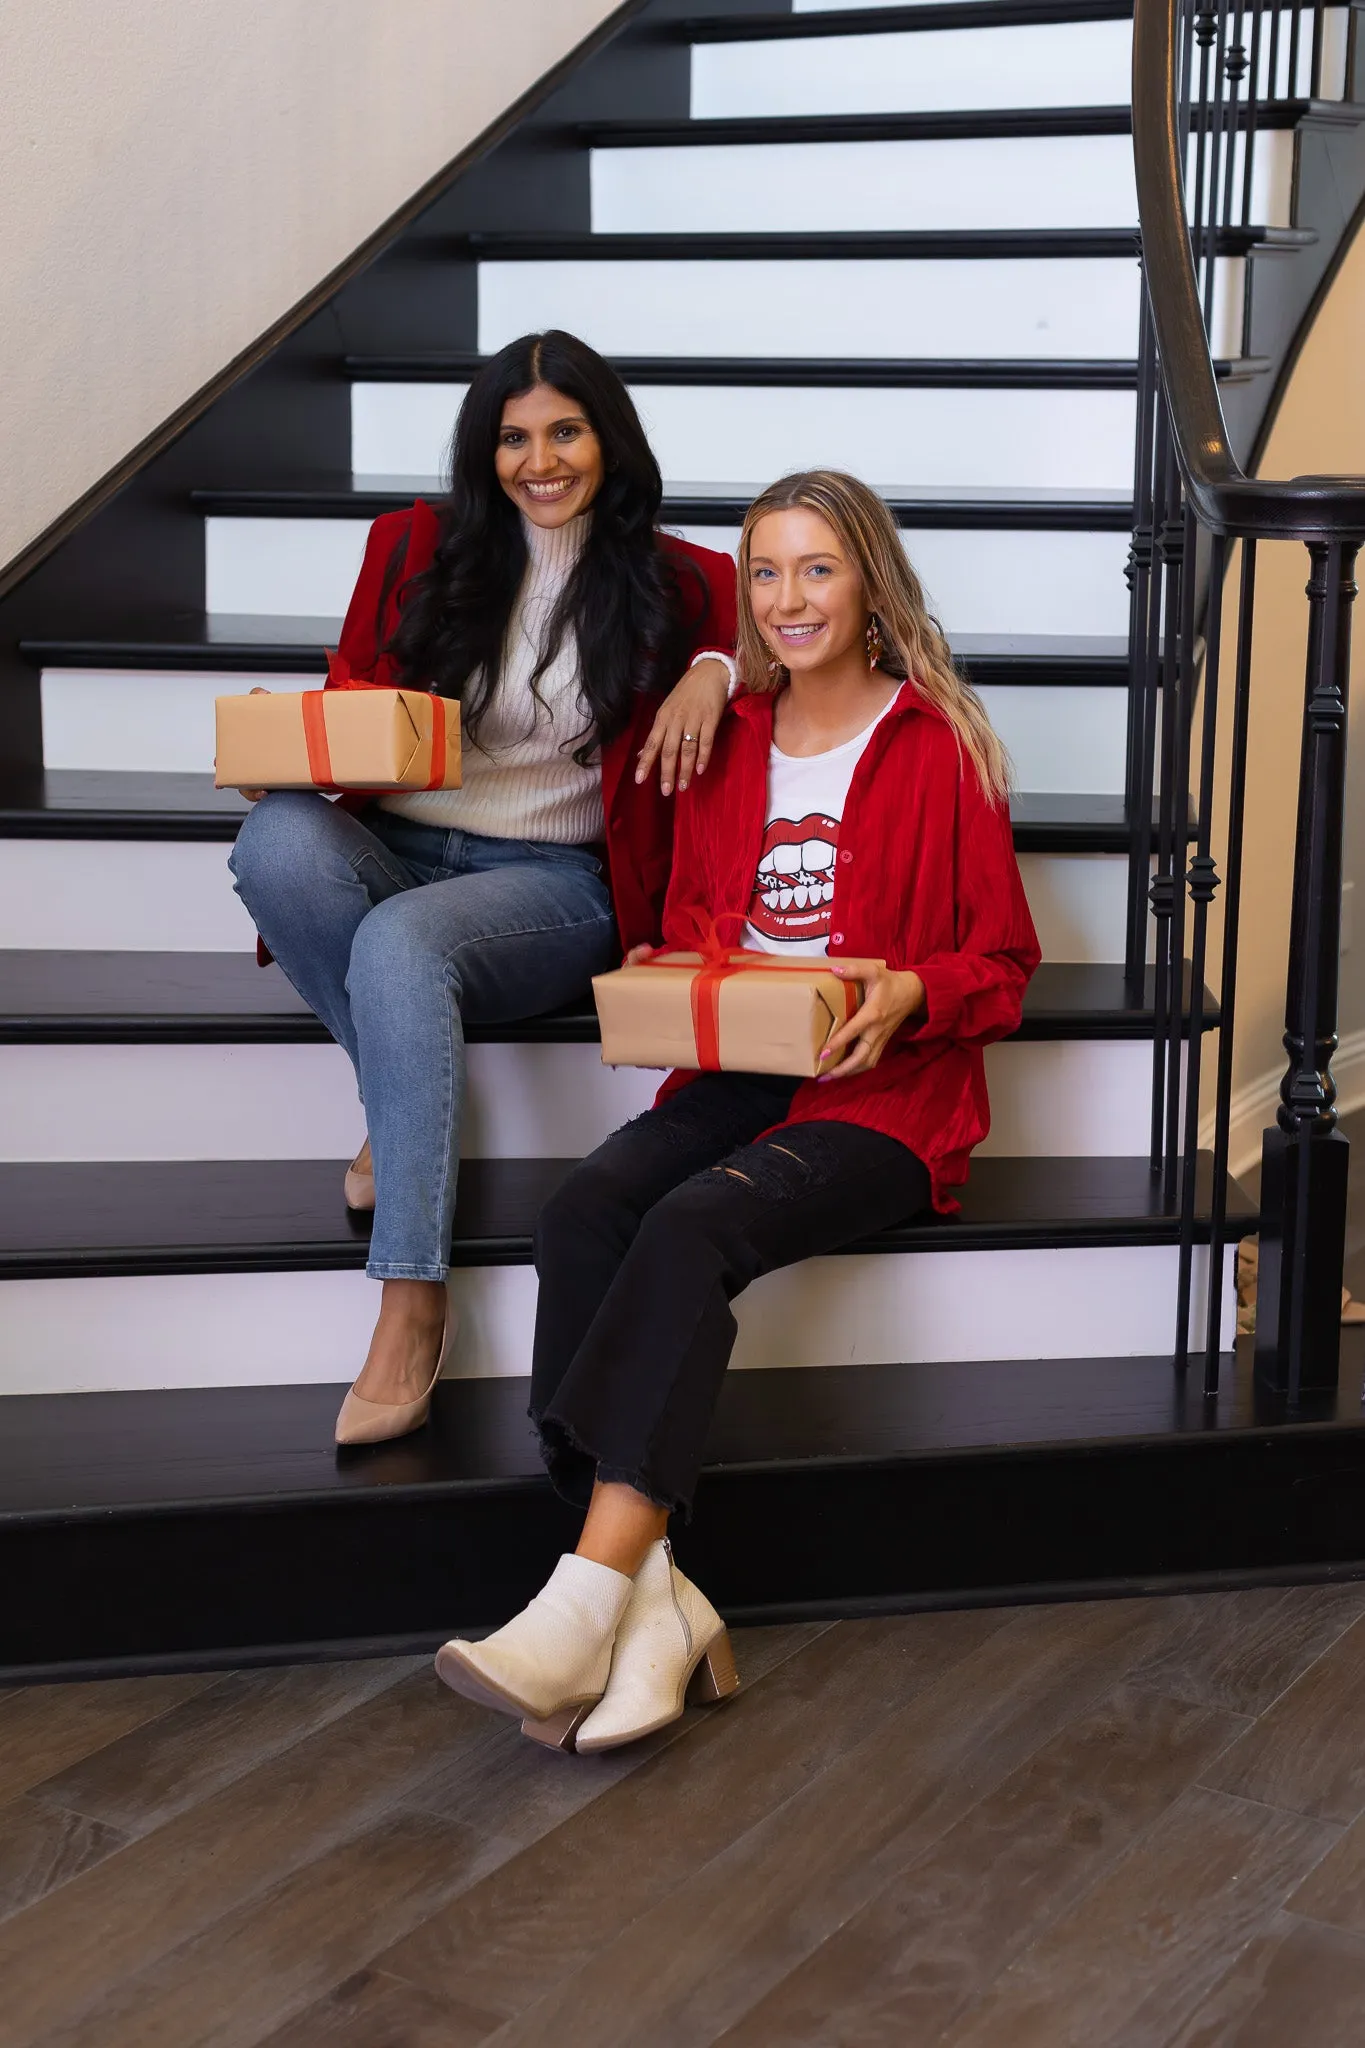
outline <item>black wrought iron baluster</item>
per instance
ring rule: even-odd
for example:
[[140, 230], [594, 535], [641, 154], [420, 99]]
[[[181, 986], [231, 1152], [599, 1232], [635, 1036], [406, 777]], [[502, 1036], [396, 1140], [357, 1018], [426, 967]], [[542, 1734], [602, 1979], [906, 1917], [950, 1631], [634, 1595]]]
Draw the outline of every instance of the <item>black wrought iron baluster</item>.
[[[1183, 495], [1163, 400], [1165, 456], [1157, 547], [1161, 570], [1161, 645], [1159, 696], [1161, 726], [1155, 871], [1150, 882], [1150, 895], [1155, 931], [1152, 1133], [1152, 1171], [1163, 1174], [1165, 1196], [1170, 1200], [1174, 1190], [1174, 1161], [1167, 1152], [1167, 1081], [1172, 979], [1171, 934], [1177, 887], [1175, 868], [1175, 760], [1179, 726], [1179, 649], [1183, 576], [1186, 571]], [[1152, 819], [1147, 824], [1150, 865]]]
[[[1228, 82], [1227, 142], [1223, 192], [1219, 210], [1220, 225], [1230, 225], [1234, 215], [1234, 193], [1239, 136], [1246, 125], [1249, 138], [1250, 94], [1244, 117], [1241, 98], [1243, 81], [1247, 76], [1248, 60], [1244, 36], [1244, 9], [1239, 3], [1235, 12], [1231, 37], [1225, 59], [1225, 71]], [[1206, 326], [1212, 338], [1212, 301], [1206, 314]]]
[[1295, 1401], [1303, 1394], [1336, 1388], [1349, 1146], [1336, 1127], [1335, 1089], [1330, 1070], [1336, 1032], [1351, 606], [1356, 594], [1353, 572], [1360, 541], [1308, 541], [1310, 559], [1307, 681], [1299, 787], [1284, 1043], [1289, 1056], [1276, 1123], [1263, 1138], [1256, 1370], [1263, 1384]]
[[1125, 793], [1130, 835], [1125, 950], [1125, 979], [1130, 1003], [1141, 1004], [1145, 984], [1150, 828], [1153, 798], [1155, 721], [1154, 706], [1156, 642], [1152, 616], [1154, 567], [1154, 473], [1158, 379], [1154, 334], [1144, 281], [1142, 286], [1138, 360], [1134, 485], [1134, 525], [1126, 574], [1130, 591], [1130, 616]]
[[1309, 89], [1309, 96], [1314, 99], [1320, 98], [1322, 93], [1323, 47], [1325, 23], [1324, 19], [1325, 9], [1319, 0], [1313, 5]]
[[1285, 98], [1298, 97], [1298, 90], [1302, 11], [1300, 0], [1295, 0], [1289, 11], [1289, 27], [1286, 75]]
[[[1176, 1328], [1176, 1365], [1183, 1371], [1188, 1363], [1198, 1149], [1204, 996], [1209, 908], [1218, 885], [1216, 864], [1211, 854], [1222, 619], [1222, 590], [1226, 553], [1225, 536], [1213, 536], [1209, 568], [1203, 712], [1195, 853], [1191, 859], [1186, 877], [1193, 905], [1190, 956], [1190, 989], [1187, 1031], [1183, 1155], [1180, 1189], [1180, 1228]], [[1205, 1391], [1209, 1390], [1208, 1364], [1206, 1360]], [[1217, 1364], [1214, 1360], [1214, 1391], [1217, 1383]]]
[[1261, 74], [1262, 32], [1264, 0], [1251, 0], [1251, 30], [1247, 96], [1245, 142], [1243, 153], [1241, 225], [1250, 225], [1252, 189], [1257, 131], [1257, 117], [1262, 97]]
[[1264, 98], [1266, 103], [1274, 103], [1281, 95], [1279, 89], [1279, 65], [1282, 9], [1277, 0], [1270, 0], [1270, 28], [1268, 42], [1267, 82]]
[[[1226, 80], [1227, 0], [1220, 0], [1216, 16], [1216, 32], [1211, 67], [1211, 95], [1205, 113], [1209, 131], [1208, 186], [1206, 205], [1203, 308], [1205, 331], [1212, 332], [1219, 232], [1223, 218], [1219, 203], [1227, 111], [1225, 88]], [[1228, 157], [1232, 154], [1232, 142], [1227, 138]]]
[[1198, 81], [1193, 98], [1194, 164], [1187, 195], [1192, 253], [1206, 299], [1212, 260], [1207, 233], [1210, 213], [1207, 186], [1207, 165], [1210, 141], [1209, 106], [1210, 101], [1209, 84], [1218, 20], [1217, 9], [1201, 3], [1194, 19], [1194, 34], [1198, 49]]
[[1167, 977], [1165, 1031], [1167, 1067], [1165, 1157], [1165, 1194], [1168, 1201], [1176, 1200], [1182, 1151], [1181, 1084], [1185, 918], [1185, 870], [1189, 839], [1189, 799], [1191, 732], [1194, 701], [1195, 604], [1198, 579], [1196, 553], [1197, 529], [1191, 509], [1183, 507], [1178, 643], [1173, 659], [1174, 687], [1169, 700], [1175, 732], [1169, 787], [1163, 781], [1161, 823], [1163, 841], [1169, 832], [1169, 869], [1173, 883], [1168, 931], [1169, 972]]
[[1204, 1388], [1207, 1397], [1217, 1394], [1221, 1342], [1226, 1206], [1241, 891], [1256, 562], [1256, 541], [1243, 541], [1238, 609], [1237, 650], [1228, 788], [1228, 833], [1219, 1006], [1219, 1040], [1215, 1098]]

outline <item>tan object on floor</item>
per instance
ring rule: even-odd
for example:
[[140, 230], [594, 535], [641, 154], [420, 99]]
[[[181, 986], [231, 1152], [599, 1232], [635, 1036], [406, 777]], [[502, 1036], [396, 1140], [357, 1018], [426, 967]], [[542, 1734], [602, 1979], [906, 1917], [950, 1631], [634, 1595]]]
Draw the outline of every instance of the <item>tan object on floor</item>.
[[[1243, 1239], [1238, 1248], [1237, 1269], [1237, 1331], [1239, 1335], [1253, 1335], [1255, 1331], [1259, 1264], [1259, 1239]], [[1347, 1288], [1342, 1287], [1340, 1321], [1343, 1326], [1356, 1326], [1365, 1323], [1365, 1304], [1356, 1300]]]
[[335, 1439], [338, 1446], [349, 1447], [393, 1440], [421, 1428], [428, 1419], [434, 1394], [449, 1357], [458, 1325], [456, 1309], [448, 1302], [441, 1346], [435, 1371], [426, 1392], [415, 1401], [403, 1403], [381, 1403], [357, 1395], [354, 1386], [347, 1392], [337, 1419]]
[[459, 704], [428, 692], [348, 685], [300, 693], [257, 692], [216, 698], [215, 786], [253, 789], [426, 790], [461, 786], [461, 752]]
[[820, 1053], [830, 1036], [854, 1014], [863, 1000], [862, 983], [840, 979], [821, 959], [790, 960], [743, 950], [722, 952], [712, 959], [695, 952], [661, 951], [647, 961], [593, 978], [601, 1034], [604, 1065], [739, 1071], [813, 1077], [821, 1073]]
[[377, 1204], [370, 1146], [368, 1136], [359, 1153], [346, 1171], [344, 1178], [344, 1197], [348, 1209], [363, 1212], [372, 1212]]

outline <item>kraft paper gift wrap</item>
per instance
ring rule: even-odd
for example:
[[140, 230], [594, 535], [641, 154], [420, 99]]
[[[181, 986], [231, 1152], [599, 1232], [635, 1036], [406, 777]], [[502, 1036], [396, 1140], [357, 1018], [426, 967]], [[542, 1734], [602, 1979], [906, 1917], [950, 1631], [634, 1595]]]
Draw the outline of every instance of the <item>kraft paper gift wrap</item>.
[[216, 701], [217, 739], [214, 782], [220, 787], [382, 791], [458, 788], [461, 778], [459, 703], [427, 693], [389, 688], [345, 685], [302, 693], [264, 693], [219, 697]]
[[697, 952], [658, 952], [648, 961], [593, 978], [604, 1064], [769, 1073], [811, 1078], [821, 1071], [819, 1054], [831, 1035], [855, 1013], [864, 998], [861, 983], [841, 979], [820, 959], [785, 960], [765, 953], [737, 950], [710, 957]]

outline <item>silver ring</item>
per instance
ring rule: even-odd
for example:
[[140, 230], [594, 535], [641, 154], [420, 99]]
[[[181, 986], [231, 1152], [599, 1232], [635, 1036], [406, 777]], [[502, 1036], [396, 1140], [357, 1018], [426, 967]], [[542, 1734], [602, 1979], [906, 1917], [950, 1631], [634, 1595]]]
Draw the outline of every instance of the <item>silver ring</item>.
[[698, 736], [693, 734], [684, 732], [682, 739], [683, 743], [697, 744]]

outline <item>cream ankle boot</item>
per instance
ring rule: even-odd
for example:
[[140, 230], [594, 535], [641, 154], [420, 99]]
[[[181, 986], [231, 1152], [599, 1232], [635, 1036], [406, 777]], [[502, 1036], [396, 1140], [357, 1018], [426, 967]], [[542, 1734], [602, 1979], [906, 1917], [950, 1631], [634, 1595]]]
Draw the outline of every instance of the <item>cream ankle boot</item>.
[[[617, 1631], [609, 1681], [602, 1699], [574, 1730], [574, 1747], [583, 1754], [608, 1749], [641, 1738], [680, 1717], [689, 1698], [696, 1703], [718, 1701], [732, 1696], [740, 1686], [726, 1626], [702, 1593], [676, 1568], [666, 1539], [653, 1544], [631, 1584], [630, 1600]], [[558, 1730], [544, 1734], [530, 1725], [523, 1731], [537, 1739], [563, 1742]]]
[[624, 1574], [577, 1555], [563, 1554], [544, 1589], [505, 1626], [477, 1643], [456, 1638], [444, 1645], [435, 1658], [438, 1677], [453, 1690], [481, 1705], [542, 1721], [567, 1714], [576, 1718], [601, 1698], [607, 1684], [617, 1628], [632, 1593], [632, 1580]]

